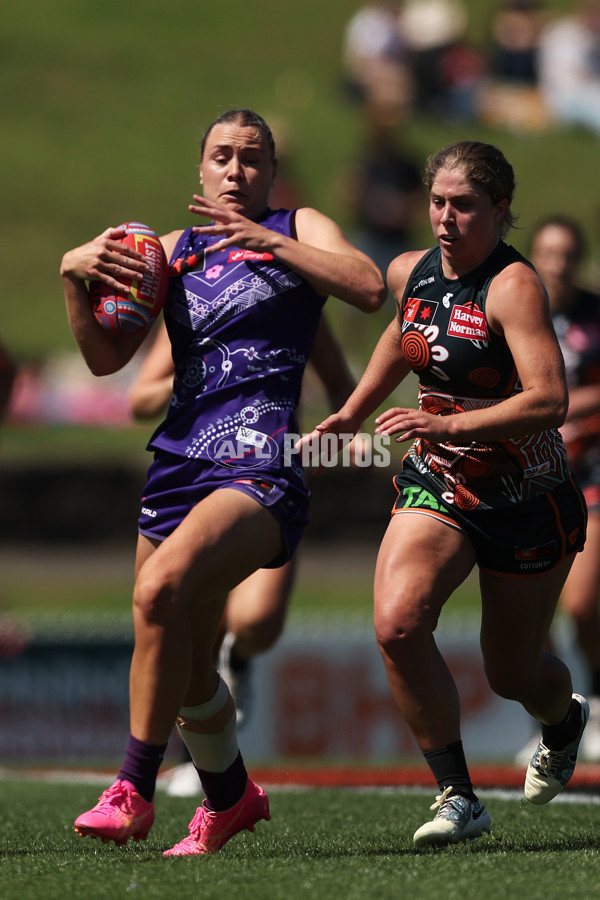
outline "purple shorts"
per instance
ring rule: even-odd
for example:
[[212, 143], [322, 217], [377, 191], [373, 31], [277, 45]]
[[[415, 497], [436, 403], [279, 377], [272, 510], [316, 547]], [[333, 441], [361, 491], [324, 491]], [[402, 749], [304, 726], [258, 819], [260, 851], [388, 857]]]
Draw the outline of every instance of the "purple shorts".
[[275, 568], [284, 564], [292, 557], [308, 523], [307, 512], [311, 494], [304, 485], [284, 481], [278, 476], [271, 478], [264, 470], [244, 471], [243, 476], [238, 477], [228, 468], [217, 466], [209, 466], [197, 460], [161, 452], [155, 454], [155, 459], [149, 469], [141, 503], [141, 510], [138, 522], [139, 533], [151, 539], [162, 541], [175, 530], [194, 506], [216, 490], [224, 488], [236, 489], [252, 497], [271, 512], [281, 526], [285, 550], [264, 568]]

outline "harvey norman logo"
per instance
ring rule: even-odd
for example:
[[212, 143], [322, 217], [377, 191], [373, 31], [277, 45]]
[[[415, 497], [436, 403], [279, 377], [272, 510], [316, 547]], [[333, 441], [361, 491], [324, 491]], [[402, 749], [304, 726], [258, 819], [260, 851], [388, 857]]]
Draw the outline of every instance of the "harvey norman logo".
[[468, 306], [455, 305], [452, 311], [447, 331], [449, 336], [474, 340], [489, 340], [489, 336], [485, 319], [483, 313], [478, 309]]

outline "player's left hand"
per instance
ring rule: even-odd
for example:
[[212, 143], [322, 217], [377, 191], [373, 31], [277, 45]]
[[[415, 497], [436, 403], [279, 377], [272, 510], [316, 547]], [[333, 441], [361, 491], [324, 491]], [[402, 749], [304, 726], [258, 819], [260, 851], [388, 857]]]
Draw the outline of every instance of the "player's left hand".
[[229, 246], [241, 247], [256, 252], [271, 252], [272, 243], [275, 233], [227, 206], [194, 194], [195, 203], [188, 206], [191, 213], [214, 220], [211, 225], [193, 227], [193, 232], [199, 234], [220, 236], [221, 240], [205, 249], [206, 254], [222, 250]]
[[396, 441], [402, 442], [421, 437], [434, 441], [440, 441], [447, 440], [450, 436], [450, 430], [448, 426], [448, 421], [451, 417], [430, 414], [418, 409], [406, 408], [392, 408], [380, 414], [375, 420], [375, 434], [390, 436], [397, 434]]
[[[304, 453], [322, 459], [315, 474], [319, 474], [323, 471], [325, 464], [329, 462], [346, 447], [351, 445], [360, 425], [341, 410], [333, 414], [317, 425], [313, 431], [302, 436], [295, 446], [297, 452], [302, 453], [304, 447]], [[323, 441], [324, 435], [331, 436], [331, 440]]]

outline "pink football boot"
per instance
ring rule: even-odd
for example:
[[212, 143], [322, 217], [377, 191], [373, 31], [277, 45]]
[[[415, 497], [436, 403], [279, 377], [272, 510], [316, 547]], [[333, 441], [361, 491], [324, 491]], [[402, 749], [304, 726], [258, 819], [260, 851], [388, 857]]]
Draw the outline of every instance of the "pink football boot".
[[154, 821], [154, 806], [142, 798], [131, 782], [124, 780], [116, 780], [108, 789], [104, 791], [95, 807], [79, 816], [74, 823], [75, 831], [82, 836], [99, 837], [105, 842], [114, 840], [117, 845], [124, 845], [130, 837], [135, 841], [146, 839]]
[[255, 823], [262, 819], [270, 820], [268, 797], [264, 790], [249, 779], [244, 795], [234, 806], [227, 810], [219, 812], [209, 810], [203, 805], [198, 808], [195, 815], [189, 825], [190, 834], [172, 848], [164, 852], [163, 856], [181, 856], [209, 854], [219, 851], [229, 839], [244, 829], [254, 832]]

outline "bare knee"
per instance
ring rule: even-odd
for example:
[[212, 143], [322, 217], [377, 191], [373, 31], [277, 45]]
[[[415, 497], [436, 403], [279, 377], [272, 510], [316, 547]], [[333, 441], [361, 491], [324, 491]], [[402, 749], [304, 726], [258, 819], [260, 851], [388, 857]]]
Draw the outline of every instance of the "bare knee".
[[492, 691], [502, 698], [522, 703], [526, 701], [535, 683], [539, 664], [533, 665], [532, 661], [528, 660], [521, 664], [516, 660], [506, 657], [497, 662], [484, 659], [484, 669], [488, 683]]
[[423, 642], [430, 639], [437, 623], [437, 617], [432, 616], [431, 611], [426, 599], [414, 594], [409, 598], [397, 594], [393, 601], [376, 602], [375, 615], [374, 619], [376, 638], [380, 650], [384, 655], [394, 658], [405, 652], [410, 652], [411, 648], [418, 648]]
[[134, 614], [137, 623], [142, 624], [165, 626], [175, 615], [177, 608], [177, 594], [173, 580], [150, 559], [145, 564], [138, 573], [133, 593], [133, 602]]

